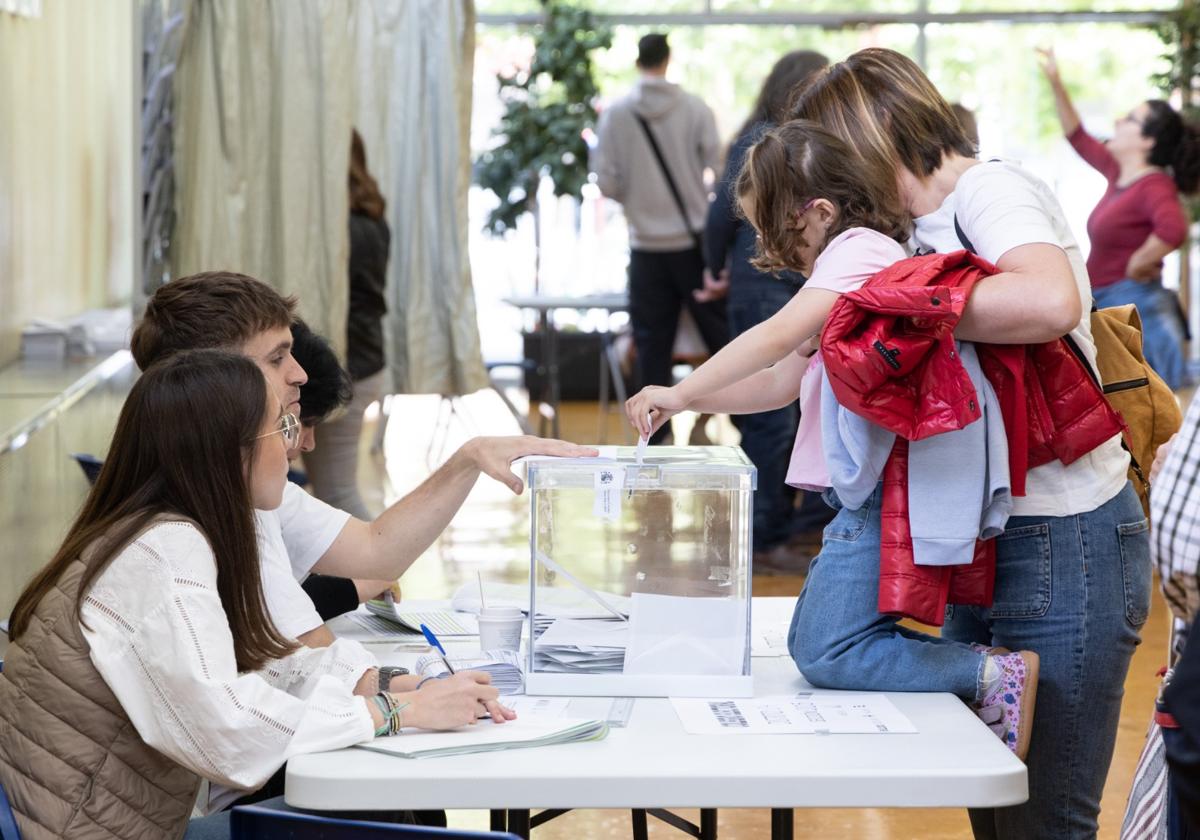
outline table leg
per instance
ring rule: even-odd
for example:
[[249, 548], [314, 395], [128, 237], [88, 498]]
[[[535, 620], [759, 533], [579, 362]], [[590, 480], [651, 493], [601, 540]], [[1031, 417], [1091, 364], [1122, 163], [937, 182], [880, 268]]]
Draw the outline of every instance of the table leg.
[[607, 440], [609, 420], [609, 407], [608, 348], [612, 338], [608, 332], [603, 332], [601, 336], [601, 350], [599, 362], [599, 404], [600, 426], [597, 439], [599, 443], [606, 444]]
[[787, 808], [777, 808], [771, 810], [771, 840], [794, 840], [794, 830], [793, 809]]
[[645, 809], [631, 809], [632, 834], [633, 840], [648, 840], [648, 826], [647, 813]]
[[492, 809], [490, 812], [490, 830], [494, 832], [503, 832], [507, 831], [507, 812], [502, 809]]
[[548, 309], [543, 311], [542, 317], [543, 337], [543, 356], [546, 367], [546, 388], [549, 404], [553, 411], [552, 424], [552, 436], [557, 439], [560, 435], [560, 420], [559, 413], [560, 409], [561, 389], [559, 378], [559, 368], [556, 329], [551, 311]]
[[699, 840], [717, 840], [717, 809], [713, 808], [706, 808], [700, 810], [700, 825]]
[[527, 809], [510, 809], [508, 812], [508, 831], [522, 838], [529, 839], [531, 830], [530, 823], [530, 811]]

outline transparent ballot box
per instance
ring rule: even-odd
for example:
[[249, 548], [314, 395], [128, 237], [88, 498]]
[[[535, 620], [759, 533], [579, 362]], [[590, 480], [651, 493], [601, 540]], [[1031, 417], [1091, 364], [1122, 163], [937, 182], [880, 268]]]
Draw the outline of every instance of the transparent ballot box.
[[640, 464], [634, 447], [602, 447], [600, 459], [530, 459], [526, 464], [531, 503], [529, 645], [526, 656], [526, 692], [533, 695], [752, 697], [750, 662], [751, 528], [756, 469], [739, 447], [648, 447]]

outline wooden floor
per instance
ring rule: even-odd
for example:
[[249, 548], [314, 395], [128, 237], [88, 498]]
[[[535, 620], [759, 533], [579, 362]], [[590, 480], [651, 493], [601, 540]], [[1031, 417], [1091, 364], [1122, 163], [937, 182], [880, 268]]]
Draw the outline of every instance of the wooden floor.
[[[435, 397], [397, 397], [381, 453], [374, 455], [368, 451], [374, 428], [373, 420], [364, 436], [360, 480], [368, 506], [378, 510], [418, 484], [434, 466], [471, 435], [518, 433], [518, 426], [495, 393], [483, 392], [451, 403]], [[527, 580], [528, 546], [527, 539], [528, 497], [517, 498], [496, 482], [481, 478], [453, 524], [438, 543], [401, 579], [406, 594], [412, 597], [447, 597], [456, 587], [480, 571], [493, 580]], [[1157, 597], [1128, 677], [1117, 746], [1102, 805], [1100, 837], [1116, 840], [1131, 779], [1151, 713], [1158, 683], [1156, 672], [1164, 662], [1168, 632], [1168, 613], [1161, 597]], [[862, 838], [866, 840], [942, 840], [971, 837], [965, 811], [942, 809], [811, 809], [796, 812], [797, 838]], [[535, 830], [534, 837], [543, 840], [586, 838], [622, 838], [631, 836], [629, 812], [586, 810], [567, 814]], [[581, 403], [564, 406], [561, 437], [581, 443], [595, 443], [605, 430], [610, 443], [625, 442], [623, 421], [614, 412], [604, 425], [594, 403]], [[763, 810], [721, 810], [718, 831], [723, 840], [769, 837], [769, 813]], [[803, 577], [757, 577], [753, 583], [755, 595], [795, 595], [801, 588]], [[485, 830], [488, 818], [484, 812], [453, 812], [451, 825]], [[722, 419], [709, 423], [709, 435], [721, 442], [736, 442], [736, 432]], [[684, 837], [666, 825], [651, 825], [651, 837]], [[690, 416], [676, 417], [676, 438], [686, 439]]]

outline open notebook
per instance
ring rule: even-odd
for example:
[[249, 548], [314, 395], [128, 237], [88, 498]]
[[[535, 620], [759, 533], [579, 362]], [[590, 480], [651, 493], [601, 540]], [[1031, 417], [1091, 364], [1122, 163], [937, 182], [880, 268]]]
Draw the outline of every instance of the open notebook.
[[409, 729], [400, 735], [376, 739], [369, 743], [357, 745], [358, 748], [409, 759], [439, 757], [603, 739], [608, 735], [608, 725], [605, 721], [567, 718], [551, 716], [523, 715], [517, 719], [498, 725], [484, 718], [474, 725], [447, 732], [431, 732]]
[[[407, 634], [421, 635], [420, 626], [425, 623], [438, 637], [469, 636], [479, 634], [477, 616], [446, 609], [443, 603], [439, 602], [405, 600], [400, 602], [394, 602], [389, 591], [383, 598], [371, 600], [365, 603], [370, 616], [355, 616], [361, 619], [377, 617], [401, 632]], [[359, 622], [368, 629], [380, 629], [363, 620]]]

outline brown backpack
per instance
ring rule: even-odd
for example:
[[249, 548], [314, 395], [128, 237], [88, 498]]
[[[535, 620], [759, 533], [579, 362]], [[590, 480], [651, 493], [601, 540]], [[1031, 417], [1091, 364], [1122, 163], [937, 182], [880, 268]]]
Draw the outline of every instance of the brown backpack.
[[[1142, 350], [1142, 325], [1135, 305], [1127, 305], [1092, 310], [1090, 322], [1103, 392], [1109, 403], [1124, 419], [1127, 429], [1123, 436], [1125, 446], [1132, 456], [1129, 474], [1145, 511], [1149, 516], [1149, 471], [1158, 447], [1178, 431], [1182, 423], [1182, 412], [1174, 393], [1146, 362]], [[1067, 340], [1077, 355], [1081, 355], [1073, 340]]]

